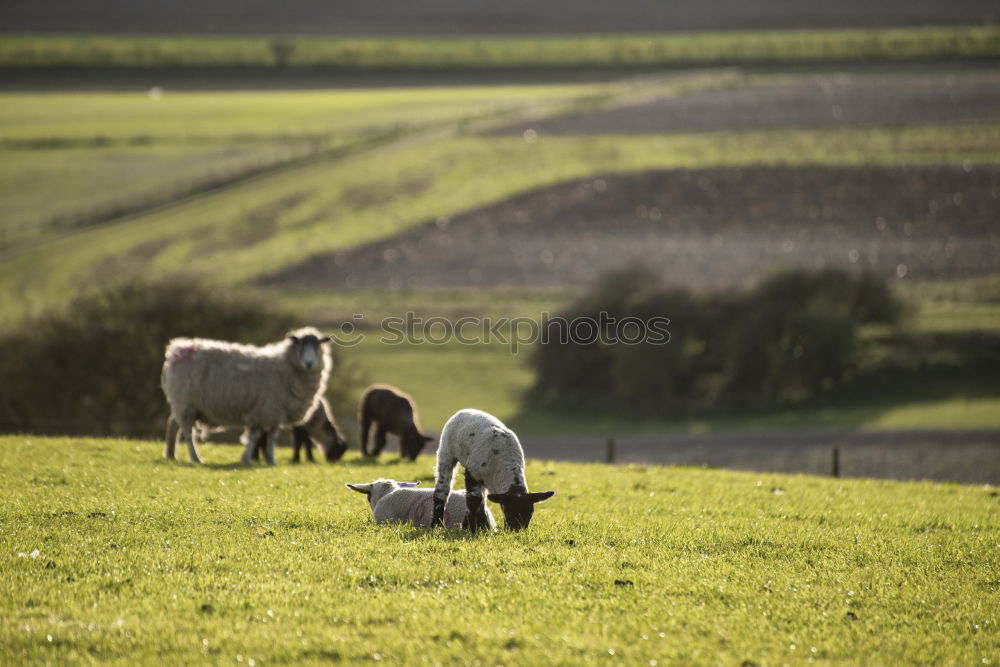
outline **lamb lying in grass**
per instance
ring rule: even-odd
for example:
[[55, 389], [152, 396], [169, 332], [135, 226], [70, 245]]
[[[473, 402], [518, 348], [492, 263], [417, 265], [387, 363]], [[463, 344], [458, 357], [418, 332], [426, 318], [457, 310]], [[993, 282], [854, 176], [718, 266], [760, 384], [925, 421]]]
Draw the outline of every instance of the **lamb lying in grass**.
[[[416, 526], [430, 526], [432, 517], [434, 497], [432, 489], [417, 489], [419, 482], [398, 482], [388, 479], [380, 479], [366, 484], [346, 484], [347, 487], [357, 492], [366, 494], [373, 511], [376, 522], [410, 522]], [[456, 491], [450, 496], [443, 515], [445, 526], [449, 528], [458, 527], [468, 528], [468, 508], [464, 491]], [[486, 526], [491, 530], [495, 530], [495, 522], [488, 508], [485, 508]]]

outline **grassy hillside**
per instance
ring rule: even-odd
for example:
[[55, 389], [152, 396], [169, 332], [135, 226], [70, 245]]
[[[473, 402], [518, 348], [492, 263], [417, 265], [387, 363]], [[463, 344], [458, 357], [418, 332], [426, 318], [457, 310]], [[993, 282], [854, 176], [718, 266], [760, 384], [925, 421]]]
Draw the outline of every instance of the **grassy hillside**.
[[1000, 526], [996, 490], [969, 486], [861, 481], [648, 467], [529, 463], [527, 474], [533, 488], [557, 490], [525, 533], [478, 536], [400, 526], [375, 526], [363, 498], [342, 485], [383, 476], [431, 482], [429, 456], [407, 465], [390, 459], [373, 465], [352, 456], [336, 465], [287, 465], [247, 470], [235, 465], [236, 449], [206, 446], [206, 467], [162, 462], [158, 443], [9, 437], [0, 439], [0, 543], [0, 662], [13, 663], [110, 661], [246, 663], [357, 661], [575, 664], [623, 660], [629, 664], [839, 662], [989, 664], [1000, 652], [998, 583]]
[[236, 37], [69, 35], [14, 35], [0, 37], [0, 66], [35, 67], [332, 67], [346, 69], [480, 69], [566, 67], [581, 68], [656, 67], [686, 65], [897, 61], [1000, 56], [1000, 30], [996, 26], [914, 27], [908, 28], [804, 30], [615, 35], [428, 37]]
[[[339, 157], [343, 151], [395, 138], [414, 129], [525, 108], [547, 108], [615, 90], [614, 86], [548, 86], [433, 88], [340, 91], [189, 93], [5, 94], [0, 109], [0, 214], [0, 248], [42, 241], [117, 216], [176, 199], [314, 156]], [[59, 183], [60, 197], [51, 197], [52, 183]]]
[[42, 247], [10, 252], [0, 270], [0, 310], [15, 320], [29, 309], [59, 304], [80, 283], [98, 284], [112, 277], [140, 274], [154, 277], [184, 272], [235, 286], [315, 255], [390, 236], [425, 222], [445, 218], [544, 185], [600, 173], [658, 168], [766, 164], [906, 164], [992, 162], [1000, 158], [1000, 127], [979, 125], [940, 128], [864, 129], [833, 132], [813, 131], [751, 132], [649, 137], [552, 137], [529, 143], [519, 138], [465, 136], [434, 141], [411, 141], [334, 161], [321, 161], [257, 178], [213, 195], [191, 199], [180, 205], [63, 235]]

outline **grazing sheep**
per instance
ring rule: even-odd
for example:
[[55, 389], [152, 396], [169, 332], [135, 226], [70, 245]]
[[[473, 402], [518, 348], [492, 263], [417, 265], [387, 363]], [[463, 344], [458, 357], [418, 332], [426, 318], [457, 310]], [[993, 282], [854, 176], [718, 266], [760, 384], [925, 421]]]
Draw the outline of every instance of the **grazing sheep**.
[[[433, 507], [433, 490], [415, 488], [420, 482], [398, 482], [387, 479], [381, 479], [365, 484], [347, 484], [348, 489], [367, 494], [376, 522], [410, 522], [416, 526], [431, 526]], [[447, 528], [461, 527], [468, 528], [466, 495], [464, 491], [456, 491], [450, 496], [444, 512], [444, 523]], [[495, 523], [492, 515], [486, 507], [487, 525], [491, 530], [495, 529]]]
[[469, 527], [474, 531], [487, 526], [486, 509], [483, 499], [483, 487], [489, 492], [487, 499], [501, 505], [508, 530], [520, 530], [528, 527], [532, 517], [535, 503], [541, 502], [554, 495], [553, 491], [529, 493], [525, 477], [523, 451], [516, 435], [495, 417], [479, 410], [465, 409], [458, 412], [447, 421], [442, 431], [437, 456], [433, 524], [437, 525], [442, 522], [446, 505], [449, 500], [454, 470], [457, 463], [462, 463], [465, 469], [465, 480]]
[[417, 415], [413, 399], [403, 391], [388, 385], [373, 385], [366, 390], [359, 406], [359, 419], [361, 426], [361, 447], [363, 455], [369, 456], [368, 445], [369, 432], [372, 422], [376, 422], [375, 443], [370, 455], [376, 458], [386, 445], [386, 434], [391, 433], [397, 435], [400, 441], [400, 455], [414, 461], [427, 442], [433, 441], [433, 438], [421, 434], [417, 425]]
[[[310, 327], [288, 333], [285, 339], [263, 347], [200, 338], [176, 338], [167, 345], [161, 379], [161, 385], [171, 409], [171, 417], [178, 425], [182, 436], [187, 443], [191, 460], [201, 463], [197, 450], [195, 430], [198, 423], [215, 426], [234, 427], [240, 426], [249, 430], [242, 461], [249, 465], [256, 441], [263, 432], [266, 438], [265, 458], [269, 464], [274, 465], [274, 442], [277, 429], [282, 426], [301, 423], [313, 409], [325, 390], [332, 363], [328, 344], [331, 339]], [[169, 428], [164, 456], [174, 458], [175, 441], [169, 439]]]
[[[340, 459], [349, 445], [339, 435], [333, 415], [325, 398], [321, 398], [308, 418], [302, 423], [293, 427], [293, 454], [291, 463], [300, 463], [300, 449], [304, 448], [307, 457], [310, 462], [315, 462], [312, 449], [315, 443], [322, 450], [327, 461], [331, 463]], [[252, 456], [253, 460], [259, 460], [266, 444], [266, 434], [262, 433], [254, 443], [254, 448]], [[245, 432], [241, 440], [245, 445], [250, 433]]]

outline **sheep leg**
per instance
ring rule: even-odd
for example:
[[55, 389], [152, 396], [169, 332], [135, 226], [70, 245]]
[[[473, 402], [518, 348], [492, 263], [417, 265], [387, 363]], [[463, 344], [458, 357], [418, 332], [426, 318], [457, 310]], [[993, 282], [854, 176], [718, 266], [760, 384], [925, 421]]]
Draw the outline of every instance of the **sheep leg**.
[[179, 426], [172, 416], [168, 418], [166, 425], [164, 457], [168, 459], [176, 459], [175, 451], [177, 436], [178, 436]]
[[190, 460], [194, 463], [202, 464], [202, 461], [197, 450], [195, 439], [195, 429], [193, 423], [186, 423], [181, 425], [181, 433], [188, 446]]
[[275, 466], [275, 445], [277, 437], [277, 429], [265, 432], [266, 444], [266, 448], [264, 453], [266, 461], [269, 466]]
[[370, 429], [372, 420], [368, 416], [363, 416], [361, 422], [361, 427], [360, 438], [362, 455], [368, 457], [368, 442]]
[[488, 525], [485, 514], [483, 495], [483, 484], [477, 480], [466, 469], [465, 474], [467, 513], [468, 528], [473, 532], [477, 532]]
[[[293, 463], [300, 463], [300, 450], [303, 445], [303, 440], [302, 427], [297, 426], [293, 428], [293, 455], [291, 461]], [[311, 454], [307, 449], [307, 455], [310, 460], [312, 460]]]
[[375, 441], [372, 452], [372, 456], [375, 457], [379, 456], [386, 445], [387, 435], [387, 431], [379, 424], [376, 430], [375, 437]]
[[315, 462], [313, 450], [314, 448], [314, 444], [305, 427], [297, 427], [294, 431], [295, 439], [296, 441], [301, 443], [301, 445], [304, 449], [306, 456], [309, 462]]
[[251, 466], [255, 451], [258, 447], [259, 441], [263, 433], [259, 426], [253, 426], [246, 435], [245, 449], [241, 459], [243, 465]]
[[447, 501], [450, 494], [452, 478], [454, 469], [457, 463], [457, 459], [453, 458], [439, 458], [437, 464], [435, 489], [433, 495], [433, 502], [434, 506], [431, 526], [444, 526], [444, 514]]

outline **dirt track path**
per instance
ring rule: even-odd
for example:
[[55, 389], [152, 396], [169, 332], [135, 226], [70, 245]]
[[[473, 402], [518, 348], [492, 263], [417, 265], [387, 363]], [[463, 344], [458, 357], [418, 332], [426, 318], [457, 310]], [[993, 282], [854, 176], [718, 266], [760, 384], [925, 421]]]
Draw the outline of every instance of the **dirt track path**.
[[[694, 435], [672, 434], [615, 438], [615, 463], [643, 463], [693, 467], [724, 468], [780, 473], [831, 474], [833, 448], [839, 448], [841, 476], [899, 479], [926, 479], [944, 482], [1000, 485], [1000, 430], [906, 430], [884, 431], [828, 430], [799, 430], [794, 431], [717, 433]], [[600, 462], [606, 460], [607, 437], [525, 436], [521, 438], [527, 457], [535, 459]]]

